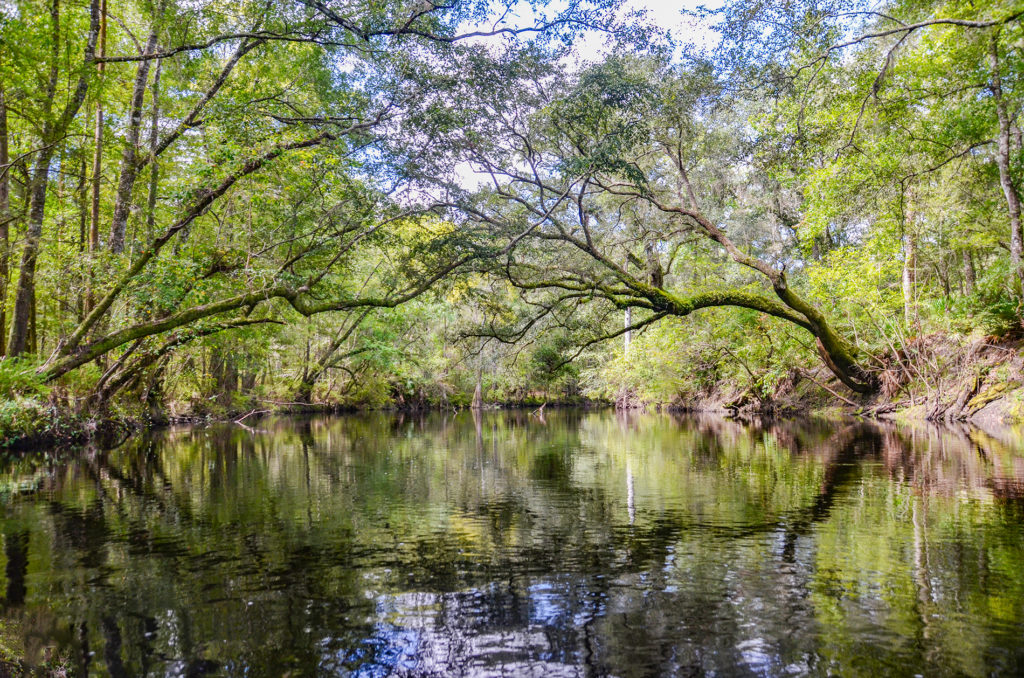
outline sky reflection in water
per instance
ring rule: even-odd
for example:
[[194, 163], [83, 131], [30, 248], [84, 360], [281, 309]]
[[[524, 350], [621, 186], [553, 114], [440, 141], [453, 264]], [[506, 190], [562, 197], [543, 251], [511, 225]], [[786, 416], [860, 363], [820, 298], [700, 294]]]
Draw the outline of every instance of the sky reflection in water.
[[715, 418], [554, 412], [541, 421], [522, 412], [417, 416], [381, 415], [265, 420], [252, 431], [230, 425], [169, 430], [61, 464], [23, 460], [1, 469], [4, 613], [9, 627], [20, 629], [30, 660], [55, 650], [81, 674], [298, 676], [487, 675], [1012, 675], [1024, 672], [1024, 449], [1017, 434], [853, 424], [778, 422], [747, 425]]

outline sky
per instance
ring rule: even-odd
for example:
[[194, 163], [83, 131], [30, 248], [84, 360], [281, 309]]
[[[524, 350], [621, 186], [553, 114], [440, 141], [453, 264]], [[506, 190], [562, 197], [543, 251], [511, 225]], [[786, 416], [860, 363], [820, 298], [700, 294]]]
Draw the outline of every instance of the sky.
[[[646, 12], [650, 21], [660, 28], [669, 29], [677, 42], [708, 48], [712, 47], [717, 38], [716, 34], [696, 19], [682, 14], [683, 10], [694, 11], [701, 5], [712, 7], [720, 6], [720, 0], [685, 0], [681, 2], [669, 0], [660, 2], [656, 0], [628, 0], [623, 7], [623, 11], [640, 10]], [[578, 47], [581, 58], [587, 61], [597, 61], [607, 53], [608, 43], [604, 36], [595, 33], [585, 39]]]
[[[650, 22], [660, 28], [669, 30], [678, 43], [711, 48], [718, 37], [715, 33], [692, 16], [684, 16], [683, 11], [694, 11], [701, 5], [713, 8], [720, 6], [723, 0], [684, 0], [680, 1], [636, 0], [627, 0], [621, 4], [620, 13], [624, 15], [632, 11], [643, 11]], [[606, 34], [594, 31], [585, 35], [575, 43], [578, 61], [585, 63], [599, 62], [607, 53], [611, 45]], [[503, 24], [507, 26], [528, 26], [538, 23], [537, 14], [532, 11], [528, 2], [520, 1], [517, 7], [504, 18]], [[549, 15], [556, 13], [566, 0], [555, 0], [542, 3], [542, 13]], [[466, 30], [478, 30], [489, 28], [489, 25], [465, 25]], [[499, 14], [506, 0], [496, 0], [495, 14]], [[486, 44], [492, 40], [500, 42], [503, 38], [478, 38], [478, 42]]]

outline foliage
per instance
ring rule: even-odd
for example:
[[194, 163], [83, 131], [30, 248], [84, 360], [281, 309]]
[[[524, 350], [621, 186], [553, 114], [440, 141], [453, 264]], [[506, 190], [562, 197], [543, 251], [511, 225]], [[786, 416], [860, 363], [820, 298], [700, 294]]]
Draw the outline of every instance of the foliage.
[[[611, 0], [534, 7], [527, 19], [483, 2], [346, 4], [242, 3], [228, 12], [220, 1], [127, 4], [103, 18], [100, 5], [18, 0], [4, 6], [0, 37], [0, 336], [0, 391], [6, 403], [24, 402], [28, 421], [44, 398], [62, 411], [159, 420], [168, 414], [224, 416], [285, 405], [462, 407], [478, 386], [496, 403], [621, 397], [664, 405], [731, 389], [766, 402], [808, 370], [840, 391], [870, 394], [914, 338], [942, 334], [962, 343], [984, 335], [1013, 336], [1021, 327], [1024, 237], [1020, 224], [1022, 22], [1014, 7], [1001, 2], [733, 2], [698, 15], [722, 37], [718, 51], [676, 50], [659, 32]], [[573, 62], [574, 46], [597, 35], [609, 48], [599, 60]], [[623, 349], [626, 321], [634, 342]]]
[[29, 358], [6, 357], [0, 360], [0, 393], [10, 396], [45, 396], [49, 389], [45, 382], [40, 377], [36, 371], [37, 366], [33, 360]]

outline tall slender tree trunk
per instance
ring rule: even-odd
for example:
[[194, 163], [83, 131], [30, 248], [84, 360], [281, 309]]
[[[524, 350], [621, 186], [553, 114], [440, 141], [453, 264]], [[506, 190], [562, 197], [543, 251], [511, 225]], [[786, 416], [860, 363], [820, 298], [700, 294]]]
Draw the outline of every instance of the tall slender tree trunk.
[[[7, 351], [10, 356], [19, 356], [28, 352], [31, 347], [35, 298], [35, 280], [36, 262], [40, 245], [49, 178], [50, 163], [56, 147], [52, 125], [46, 120], [40, 138], [43, 146], [37, 151], [30, 181], [28, 219], [25, 240], [23, 246]], [[51, 112], [50, 106], [56, 93], [60, 47], [60, 9], [59, 0], [54, 0], [51, 9], [52, 35], [52, 47], [49, 79], [45, 94], [46, 115]]]
[[38, 329], [37, 319], [38, 299], [37, 295], [33, 294], [30, 301], [29, 310], [29, 318], [28, 341], [27, 349], [29, 354], [38, 356], [39, 352], [40, 339]]
[[[8, 355], [16, 356], [25, 353], [29, 349], [30, 330], [35, 300], [35, 271], [41, 240], [50, 165], [57, 141], [61, 140], [83, 104], [88, 87], [88, 78], [83, 72], [59, 116], [49, 117], [50, 110], [46, 111], [48, 120], [44, 124], [30, 182], [28, 220], [9, 338]], [[53, 29], [53, 46], [50, 75], [45, 94], [47, 107], [54, 101], [58, 81], [60, 57], [60, 37], [59, 0], [54, 0], [51, 10]], [[90, 25], [84, 58], [87, 67], [94, 60], [99, 27], [99, 0], [92, 0], [90, 4]]]
[[10, 193], [10, 185], [9, 181], [10, 167], [6, 101], [4, 87], [0, 82], [0, 173], [0, 239], [0, 356], [6, 355], [7, 291], [9, 275]]
[[8, 355], [19, 356], [29, 351], [31, 321], [35, 298], [35, 279], [36, 263], [40, 245], [49, 177], [49, 167], [53, 151], [48, 147], [38, 151], [32, 175], [27, 230], [22, 252], [19, 275], [7, 349]]
[[907, 326], [916, 328], [918, 324], [918, 315], [916, 299], [917, 267], [917, 239], [912, 226], [909, 225], [904, 239], [905, 253], [902, 274], [902, 286], [905, 320]]
[[478, 411], [483, 408], [483, 397], [482, 374], [482, 366], [478, 365], [476, 373], [476, 383], [473, 397], [471, 405], [471, 409]]
[[146, 220], [146, 232], [145, 237], [147, 242], [152, 236], [155, 225], [155, 209], [156, 205], [159, 175], [159, 164], [156, 157], [159, 140], [159, 118], [160, 114], [159, 99], [159, 88], [162, 62], [158, 59], [151, 88], [152, 96], [151, 127], [149, 143], [150, 159], [150, 172], [147, 201]]
[[[89, 200], [88, 150], [84, 144], [79, 148], [80, 174], [80, 180], [76, 189], [79, 217], [78, 248], [79, 260], [83, 265], [87, 265], [84, 257], [88, 244]], [[80, 273], [81, 277], [75, 291], [75, 298], [76, 324], [82, 321], [86, 310], [89, 281], [88, 272], [83, 269]]]
[[[93, 289], [95, 276], [93, 256], [99, 249], [100, 202], [102, 171], [104, 115], [102, 88], [100, 88], [96, 103], [94, 134], [94, 143], [91, 173], [91, 189], [90, 212], [87, 249], [89, 253], [88, 278], [85, 284], [86, 288], [83, 303], [83, 316], [88, 315], [94, 303]], [[98, 41], [98, 54], [101, 58], [106, 56], [107, 10], [107, 0], [100, 0], [100, 19]], [[102, 60], [96, 67], [98, 79], [102, 86], [105, 64]]]
[[80, 181], [76, 189], [79, 212], [79, 227], [78, 250], [80, 254], [84, 253], [88, 246], [89, 200], [89, 191], [88, 154], [87, 148], [83, 145], [80, 149]]
[[[131, 195], [138, 174], [139, 166], [137, 159], [141, 130], [143, 102], [151, 60], [141, 60], [137, 69], [130, 107], [130, 112], [126, 143], [122, 159], [109, 240], [109, 248], [112, 253], [119, 254], [124, 250], [128, 216], [131, 206]], [[144, 54], [151, 54], [155, 51], [157, 40], [155, 29], [150, 35], [144, 50]]]
[[[949, 271], [949, 262], [947, 257], [944, 255], [939, 258], [939, 261], [933, 264], [934, 267], [942, 285], [944, 298], [948, 302], [951, 298], [951, 287]], [[948, 305], [945, 307], [948, 309]]]
[[1006, 102], [1003, 96], [999, 57], [999, 32], [995, 31], [990, 40], [989, 62], [991, 73], [990, 90], [993, 96], [999, 125], [998, 145], [996, 157], [1000, 183], [1006, 200], [1011, 226], [1010, 249], [1012, 284], [1019, 295], [1024, 289], [1024, 263], [1021, 258], [1024, 251], [1024, 234], [1021, 223], [1021, 203], [1019, 193], [1012, 176], [1010, 163], [1012, 130]]
[[[104, 114], [102, 96], [97, 97], [94, 136], [94, 151], [92, 167], [92, 180], [91, 213], [89, 236], [89, 251], [93, 253], [99, 249], [99, 242], [100, 196], [101, 188]], [[106, 52], [107, 12], [107, 0], [101, 0], [101, 14], [98, 50], [100, 57], [104, 57]], [[105, 69], [105, 64], [101, 62], [96, 66], [101, 80]]]

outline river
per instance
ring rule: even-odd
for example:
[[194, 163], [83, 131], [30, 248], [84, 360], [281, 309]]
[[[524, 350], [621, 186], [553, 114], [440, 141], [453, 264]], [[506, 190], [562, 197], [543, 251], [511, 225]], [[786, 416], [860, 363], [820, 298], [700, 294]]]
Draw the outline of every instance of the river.
[[1024, 673], [1024, 444], [1016, 434], [851, 422], [739, 422], [717, 418], [607, 412], [550, 411], [543, 418], [523, 412], [280, 418], [163, 430], [134, 438], [114, 450], [30, 456], [0, 466], [3, 548], [2, 623], [17, 633], [29, 662], [62, 662], [75, 675], [120, 676], [749, 676], [1018, 675]]

